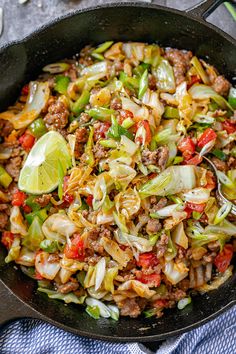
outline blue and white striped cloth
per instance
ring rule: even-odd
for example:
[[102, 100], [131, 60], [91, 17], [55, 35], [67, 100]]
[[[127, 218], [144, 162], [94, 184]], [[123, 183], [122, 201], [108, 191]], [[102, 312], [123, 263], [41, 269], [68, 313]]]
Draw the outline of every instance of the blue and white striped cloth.
[[[82, 354], [91, 353], [102, 354], [149, 354], [153, 353], [140, 343], [112, 343], [84, 338], [64, 331], [39, 320], [24, 319], [12, 323], [2, 329], [0, 336], [0, 354], [7, 354]], [[236, 353], [236, 325], [235, 321], [236, 315], [236, 305], [234, 307], [216, 319], [201, 327], [177, 337], [169, 339], [163, 343], [156, 353], [159, 354], [232, 354]]]

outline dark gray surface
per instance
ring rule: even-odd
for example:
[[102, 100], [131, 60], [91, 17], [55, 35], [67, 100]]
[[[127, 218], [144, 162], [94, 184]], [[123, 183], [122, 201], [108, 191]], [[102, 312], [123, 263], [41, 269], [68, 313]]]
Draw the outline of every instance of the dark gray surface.
[[[112, 2], [112, 0], [108, 1], [95, 0], [82, 1], [76, 0], [72, 1], [54, 0], [29, 0], [27, 4], [23, 5], [18, 4], [18, 0], [0, 0], [0, 7], [3, 7], [4, 11], [4, 29], [2, 37], [0, 39], [0, 46], [9, 41], [22, 38], [38, 27], [50, 21], [50, 19], [54, 18], [62, 14], [65, 14], [79, 7], [85, 7], [89, 5], [107, 2]], [[2, 288], [0, 292], [1, 297], [0, 308], [0, 323], [1, 323], [11, 317], [11, 312], [14, 307], [14, 313], [17, 312], [19, 316], [26, 315], [25, 306], [21, 305], [9, 292]], [[236, 31], [235, 24], [230, 16], [224, 7], [220, 6], [218, 10], [212, 15], [210, 16], [209, 20], [236, 38]], [[158, 0], [160, 1], [152, 1], [161, 5], [166, 5], [181, 9], [185, 9], [199, 2], [195, 0]], [[8, 307], [4, 306], [7, 298]], [[9, 307], [9, 298], [11, 298], [11, 303]]]
[[[90, 5], [112, 2], [117, 2], [114, 0], [28, 0], [27, 4], [20, 5], [17, 0], [0, 0], [0, 7], [2, 7], [4, 12], [4, 30], [0, 40], [0, 46], [7, 42], [24, 37], [36, 28], [50, 21], [50, 19], [54, 18], [62, 14], [66, 14], [78, 8], [86, 7]], [[223, 5], [222, 5], [207, 19], [231, 35], [236, 37], [236, 27], [235, 23]], [[200, 0], [153, 0], [153, 3], [176, 8], [183, 10], [200, 2]], [[125, 2], [125, 0], [120, 0], [120, 2]]]

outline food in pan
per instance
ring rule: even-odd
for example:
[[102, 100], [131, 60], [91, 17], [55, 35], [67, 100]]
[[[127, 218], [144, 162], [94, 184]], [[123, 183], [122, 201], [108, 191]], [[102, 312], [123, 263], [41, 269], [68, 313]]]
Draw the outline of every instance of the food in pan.
[[[236, 107], [236, 89], [212, 66], [188, 51], [161, 47], [155, 44], [110, 42], [95, 47], [87, 46], [73, 59], [46, 65], [38, 79], [24, 86], [16, 103], [0, 115], [0, 185], [0, 222], [2, 241], [8, 251], [6, 262], [16, 262], [25, 274], [38, 281], [38, 291], [65, 302], [79, 304], [94, 318], [110, 317], [116, 320], [121, 316], [162, 316], [164, 308], [184, 308], [195, 294], [217, 289], [232, 275], [232, 260], [235, 248], [236, 227], [231, 209], [236, 196], [236, 119], [234, 111]], [[207, 156], [216, 165], [218, 178], [223, 186], [223, 193], [229, 201], [220, 206], [216, 192], [216, 178], [203, 156]]]

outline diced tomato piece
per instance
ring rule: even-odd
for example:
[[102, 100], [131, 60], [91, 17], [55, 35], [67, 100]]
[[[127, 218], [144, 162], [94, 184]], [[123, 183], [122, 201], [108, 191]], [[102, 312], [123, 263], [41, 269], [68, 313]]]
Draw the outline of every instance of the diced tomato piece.
[[151, 287], [158, 287], [160, 285], [161, 281], [161, 275], [159, 274], [154, 273], [152, 274], [144, 274], [142, 273], [138, 278], [139, 281], [145, 284], [146, 284]]
[[190, 81], [187, 86], [188, 90], [193, 84], [201, 82], [201, 80], [197, 75], [193, 75], [192, 77], [191, 75]]
[[213, 190], [216, 186], [216, 181], [213, 173], [211, 172], [213, 171], [207, 171], [206, 173], [206, 177], [207, 183], [204, 187], [208, 189]]
[[233, 246], [230, 244], [226, 244], [223, 249], [216, 257], [214, 261], [215, 266], [217, 267], [218, 271], [222, 273], [226, 271], [226, 270], [229, 266], [232, 258], [233, 256]]
[[146, 253], [140, 254], [137, 263], [138, 266], [146, 269], [150, 267], [156, 266], [159, 262], [156, 255], [152, 252], [148, 252]]
[[74, 200], [74, 196], [70, 194], [67, 193], [63, 195], [63, 201], [67, 204], [72, 204], [72, 203]]
[[197, 146], [201, 148], [203, 147], [208, 143], [211, 141], [216, 139], [217, 138], [217, 134], [215, 132], [212, 128], [208, 128], [202, 133], [203, 134], [199, 137]]
[[27, 197], [25, 193], [21, 191], [17, 190], [13, 195], [12, 200], [12, 205], [15, 206], [23, 206], [25, 201]]
[[118, 123], [121, 124], [122, 124], [125, 119], [129, 118], [133, 119], [133, 114], [132, 112], [128, 110], [123, 109], [119, 111], [120, 115], [118, 119]]
[[2, 236], [1, 241], [4, 246], [8, 249], [10, 249], [11, 246], [13, 242], [14, 238], [14, 234], [9, 231], [4, 231], [2, 234]]
[[192, 212], [193, 210], [187, 207], [186, 206], [184, 210], [187, 214], [187, 217], [186, 218], [188, 219], [192, 216]]
[[25, 204], [22, 206], [25, 213], [30, 213], [32, 211], [31, 207]]
[[99, 141], [97, 140], [102, 139], [106, 137], [106, 134], [109, 129], [111, 125], [111, 123], [109, 122], [100, 122], [100, 123], [96, 129], [94, 131], [94, 141]]
[[35, 137], [28, 133], [23, 134], [19, 139], [19, 142], [25, 151], [29, 151], [33, 146], [35, 142]]
[[92, 207], [93, 197], [93, 195], [91, 194], [89, 194], [86, 199], [86, 202], [88, 206]]
[[199, 204], [198, 204], [187, 202], [186, 205], [187, 203], [187, 208], [191, 209], [192, 211], [196, 211], [200, 213], [202, 213], [204, 210], [206, 205], [205, 203]]
[[161, 307], [166, 307], [168, 304], [168, 300], [162, 299], [158, 299], [160, 300], [156, 300], [153, 304], [154, 307], [163, 308]]
[[228, 134], [231, 134], [236, 132], [236, 124], [234, 123], [232, 123], [228, 120], [224, 120], [226, 121], [222, 122], [223, 130], [226, 130]]
[[38, 280], [43, 280], [44, 278], [35, 268], [35, 279]]
[[201, 163], [203, 159], [200, 155], [195, 155], [195, 156], [187, 160], [185, 160], [184, 159], [183, 164], [190, 165], [197, 165]]
[[65, 246], [64, 253], [66, 257], [72, 259], [76, 259], [80, 261], [83, 261], [85, 256], [84, 247], [84, 243], [82, 239], [81, 238], [80, 234], [75, 234], [73, 239], [72, 239], [70, 247], [68, 244]]
[[24, 85], [21, 91], [21, 94], [25, 96], [28, 95], [29, 91], [29, 85], [27, 84], [25, 85]]
[[[143, 120], [143, 121], [138, 122], [137, 126], [137, 130], [135, 138], [135, 142], [137, 143], [138, 142], [141, 144], [148, 144], [151, 142], [152, 136], [150, 126], [148, 121], [147, 120]], [[143, 135], [143, 127], [145, 131]], [[145, 141], [142, 140], [145, 139]]]
[[152, 173], [147, 176], [148, 180], [150, 180], [156, 177], [157, 175], [157, 173]]
[[184, 138], [179, 142], [177, 147], [179, 151], [181, 151], [183, 156], [186, 160], [190, 159], [195, 151], [195, 145], [193, 141], [190, 137], [185, 137], [187, 138]]

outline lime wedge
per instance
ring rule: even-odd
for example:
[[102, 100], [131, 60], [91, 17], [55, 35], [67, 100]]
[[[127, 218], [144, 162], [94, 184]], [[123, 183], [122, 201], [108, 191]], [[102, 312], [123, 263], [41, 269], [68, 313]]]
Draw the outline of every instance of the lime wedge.
[[63, 169], [64, 174], [66, 174], [66, 170], [71, 166], [71, 157], [65, 140], [59, 132], [51, 131], [41, 137], [33, 147], [28, 156], [20, 173], [18, 185], [19, 189], [31, 194], [41, 194], [50, 192], [57, 188], [60, 180], [59, 171], [59, 163]]

